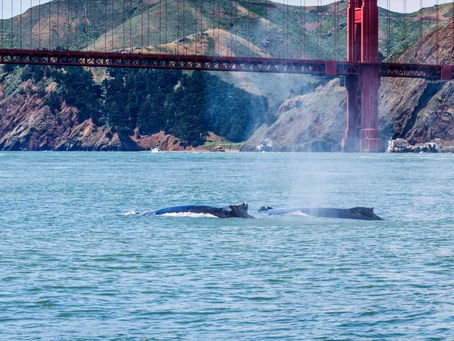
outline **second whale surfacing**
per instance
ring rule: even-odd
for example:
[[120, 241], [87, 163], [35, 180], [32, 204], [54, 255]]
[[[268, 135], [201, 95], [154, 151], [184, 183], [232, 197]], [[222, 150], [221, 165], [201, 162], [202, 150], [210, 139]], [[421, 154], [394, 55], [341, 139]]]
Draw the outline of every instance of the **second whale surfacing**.
[[309, 208], [287, 209], [276, 209], [276, 210], [269, 206], [264, 206], [260, 208], [259, 212], [263, 212], [267, 214], [272, 216], [277, 215], [285, 215], [302, 214], [314, 217], [333, 218], [345, 219], [364, 220], [375, 221], [384, 220], [378, 216], [374, 212], [374, 208], [360, 207], [356, 207], [347, 209], [331, 208]]
[[248, 205], [245, 201], [244, 203], [237, 205], [231, 205], [224, 207], [218, 207], [199, 205], [193, 205], [177, 206], [165, 208], [154, 211], [144, 213], [143, 216], [158, 216], [188, 214], [198, 216], [202, 215], [215, 217], [220, 218], [254, 218], [248, 214]]

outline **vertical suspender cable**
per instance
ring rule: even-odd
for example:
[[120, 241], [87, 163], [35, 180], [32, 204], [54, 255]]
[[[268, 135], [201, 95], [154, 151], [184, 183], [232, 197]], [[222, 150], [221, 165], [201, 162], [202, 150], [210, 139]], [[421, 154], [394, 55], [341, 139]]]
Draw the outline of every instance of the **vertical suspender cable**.
[[133, 45], [132, 36], [132, 25], [133, 15], [132, 4], [132, 0], [130, 0], [129, 3], [129, 11], [128, 15], [129, 25], [129, 42], [130, 52], [132, 52]]
[[439, 0], [437, 0], [436, 3], [436, 56], [437, 64], [439, 64], [439, 60], [440, 52], [439, 50], [440, 46], [439, 26], [440, 22], [439, 4]]
[[403, 12], [402, 31], [402, 44], [404, 49], [408, 48], [407, 47], [407, 16], [406, 11], [407, 13], [407, 1], [405, 0], [403, 0]]
[[232, 54], [237, 54], [237, 47], [238, 45], [236, 37], [237, 33], [236, 32], [235, 26], [241, 27], [240, 23], [238, 23], [238, 0], [233, 0], [234, 9], [233, 10], [233, 23], [231, 31], [232, 31], [232, 34], [235, 34], [235, 37], [233, 37]]
[[[272, 4], [270, 3], [268, 3], [267, 10], [267, 33], [270, 37], [271, 29], [272, 11], [271, 8]], [[271, 49], [268, 50], [271, 52]], [[270, 53], [269, 53], [270, 55], [272, 54]], [[271, 42], [271, 39], [270, 40]]]
[[333, 57], [336, 61], [338, 59], [337, 55], [338, 51], [338, 2], [336, 1], [333, 6], [334, 10], [333, 19], [333, 49], [334, 49]]
[[287, 0], [285, 2], [285, 21], [286, 25], [285, 30], [286, 34], [285, 35], [285, 58], [290, 58], [290, 49], [289, 45], [290, 39], [290, 30], [289, 21], [291, 17], [291, 9], [289, 5], [289, 1]]
[[[67, 10], [66, 12], [67, 16], [67, 21], [66, 25], [67, 29], [67, 49], [69, 49], [70, 45], [71, 28], [70, 17], [70, 1], [68, 0], [67, 3]], [[75, 38], [76, 42], [76, 46], [78, 44], [77, 29], [76, 27], [76, 34]]]
[[283, 31], [282, 38], [282, 53], [281, 58], [285, 58], [286, 56], [286, 26], [286, 10], [287, 12], [286, 0], [282, 1], [283, 8], [282, 9], [282, 33]]
[[40, 50], [41, 48], [41, 0], [39, 0], [38, 3], [38, 46]]
[[182, 20], [182, 31], [183, 31], [182, 35], [184, 40], [183, 41], [183, 53], [186, 54], [186, 24], [186, 0], [182, 0], [183, 2], [182, 6], [183, 4], [182, 13], [183, 13]]
[[[0, 26], [1, 32], [1, 47], [4, 48], [4, 7], [3, 0], [1, 0], [1, 28]], [[31, 43], [31, 38], [30, 39], [30, 45]], [[31, 35], [29, 36], [31, 37]]]
[[144, 3], [145, 2], [141, 1], [141, 28], [140, 41], [141, 43], [140, 48], [143, 49], [144, 45]]
[[107, 52], [107, 33], [108, 35], [107, 28], [107, 0], [104, 0], [104, 51]]
[[[30, 0], [30, 10], [29, 29], [29, 48], [32, 49], [33, 43], [33, 37], [32, 39], [33, 31], [33, 7], [32, 0]], [[2, 21], [2, 48], [3, 46], [3, 19]], [[2, 19], [3, 17], [3, 0], [2, 1]]]
[[317, 55], [320, 60], [322, 58], [321, 47], [321, 4], [320, 0], [317, 0], [317, 24], [318, 26], [316, 31], [317, 33]]
[[255, 31], [254, 29], [255, 13], [254, 11], [255, 5], [253, 2], [253, 0], [251, 0], [250, 2], [249, 0], [249, 5], [251, 5], [250, 9], [250, 16], [251, 20], [250, 25], [250, 30], [251, 34], [250, 38], [251, 46], [252, 56], [254, 56], [255, 48], [254, 50], [255, 44]]
[[420, 41], [422, 39], [424, 34], [423, 23], [423, 15], [424, 9], [423, 4], [423, 0], [420, 0], [419, 20], [419, 37]]
[[151, 13], [150, 7], [147, 7], [147, 46], [149, 47], [151, 45], [150, 32], [151, 31], [150, 24], [150, 15], [151, 17], [150, 11]]
[[217, 12], [216, 10], [217, 20], [217, 55], [220, 55], [220, 45], [219, 41], [220, 35], [220, 0], [217, 0], [216, 7], [217, 5]]
[[199, 52], [199, 43], [200, 39], [199, 32], [199, 26], [197, 21], [199, 20], [198, 7], [198, 3], [196, 0], [194, 3], [194, 23], [193, 27], [194, 37], [194, 44], [195, 54], [198, 54]]
[[283, 1], [282, 6], [282, 45], [282, 53], [281, 58], [285, 58], [286, 42], [286, 9], [287, 9], [285, 1]]
[[215, 0], [211, 0], [212, 14], [211, 12], [212, 29], [212, 33], [213, 37], [212, 37], [215, 44], [214, 43], [213, 50], [213, 55], [217, 54], [215, 52], [215, 47], [216, 49], [215, 34]]
[[180, 38], [181, 40], [180, 31], [180, 0], [177, 0], [177, 41], [176, 48], [177, 52], [175, 53], [179, 54], [180, 52]]
[[284, 0], [283, 5], [284, 5], [283, 10], [283, 30], [284, 34], [283, 49], [283, 56], [281, 57], [286, 58], [287, 56], [287, 46], [288, 34], [287, 27], [288, 29], [287, 22], [288, 18], [287, 15], [288, 8], [287, 3], [289, 2]]
[[125, 37], [126, 32], [125, 31], [126, 20], [125, 15], [125, 1], [127, 0], [123, 0], [122, 7], [122, 49], [124, 50], [126, 48]]
[[289, 1], [287, 0], [287, 16], [286, 21], [287, 27], [286, 31], [287, 31], [286, 39], [287, 49], [286, 57], [288, 58], [290, 57], [289, 53], [290, 45], [289, 47], [290, 41], [290, 32], [289, 21], [291, 13], [290, 10]]
[[114, 51], [114, 17], [114, 0], [111, 0], [111, 51]]
[[56, 21], [56, 48], [58, 49], [60, 46], [59, 40], [60, 30], [59, 24], [60, 6], [60, 0], [57, 0], [56, 4], [57, 8]]
[[388, 59], [391, 55], [391, 5], [390, 1], [392, 0], [387, 0], [387, 53]]
[[203, 49], [203, 41], [202, 37], [203, 27], [203, 0], [200, 0], [200, 50], [202, 53]]
[[159, 39], [159, 46], [161, 45], [162, 41], [161, 31], [162, 17], [162, 0], [159, 0], [159, 25], [158, 29]]
[[19, 33], [20, 39], [20, 49], [24, 48], [23, 47], [22, 32], [23, 23], [22, 12], [23, 5], [22, 7], [22, 1], [24, 0], [20, 0], [20, 12], [19, 16], [20, 24], [20, 35]]
[[302, 50], [302, 54], [301, 59], [306, 58], [306, 39], [307, 35], [306, 28], [306, 11], [307, 9], [306, 4], [306, 0], [303, 0], [303, 10], [302, 8], [303, 14], [302, 12], [303, 18], [303, 25]]
[[13, 1], [15, 0], [11, 0], [11, 11], [10, 28], [10, 46], [12, 50], [14, 45], [13, 42], [13, 38], [14, 28], [13, 30], [14, 24], [14, 15], [13, 8], [14, 4]]
[[[76, 23], [74, 33], [75, 46], [76, 50], [79, 50], [79, 26], [80, 26], [79, 22], [78, 5], [78, 1], [76, 1], [74, 5], [74, 16]], [[68, 3], [68, 7], [69, 9], [69, 5]]]
[[[221, 29], [221, 17], [223, 17], [223, 13], [221, 16], [221, 12], [223, 12], [223, 6], [222, 8], [221, 4], [221, 0], [217, 0], [219, 1], [218, 4], [218, 41], [220, 41], [220, 37], [221, 33], [220, 31]], [[220, 44], [218, 44], [218, 55], [220, 55]]]
[[452, 1], [452, 5], [451, 22], [451, 33], [452, 41], [451, 45], [452, 49], [451, 56], [451, 63], [454, 64], [454, 1]]
[[278, 58], [282, 58], [284, 53], [285, 43], [285, 6], [284, 2], [282, 2], [282, 6], [281, 13], [282, 11], [281, 24], [282, 35], [281, 37], [282, 45], [281, 47], [280, 45]]
[[197, 54], [198, 52], [198, 41], [197, 43], [198, 37], [197, 33], [198, 29], [198, 25], [197, 22], [198, 18], [197, 11], [197, 3], [195, 3], [194, 6], [193, 16], [194, 22], [193, 20], [192, 26], [194, 41], [193, 40], [194, 53]]
[[49, 39], [48, 44], [49, 50], [51, 50], [52, 33], [51, 16], [51, 10], [52, 2], [49, 2], [48, 7], [48, 41]]
[[248, 16], [246, 17], [247, 23], [247, 28], [246, 37], [248, 53], [252, 52], [251, 51], [250, 42], [250, 15], [249, 4], [246, 4], [247, 8], [246, 15]]
[[232, 48], [233, 44], [233, 36], [232, 32], [233, 28], [233, 5], [232, 1], [229, 2], [230, 6], [230, 30], [229, 28], [230, 36], [230, 45], [228, 50], [226, 51], [230, 51], [230, 56], [234, 56], [233, 55], [232, 51], [233, 52]]
[[87, 0], [86, 3], [86, 7], [84, 8], [84, 12], [86, 28], [86, 46], [89, 47], [90, 35], [90, 30], [89, 13], [89, 8], [90, 10], [89, 4], [90, 0]]
[[303, 25], [302, 6], [302, 0], [300, 0], [299, 5], [299, 9], [298, 16], [299, 20], [298, 21], [299, 25], [298, 38], [298, 59], [301, 59], [302, 53], [302, 34]]
[[169, 1], [165, 0], [165, 44], [169, 43], [168, 42], [168, 2]]
[[[323, 26], [324, 22], [323, 11], [323, 0], [320, 0], [320, 48], [323, 44]], [[323, 59], [327, 58], [325, 54], [322, 54]], [[322, 52], [323, 52], [322, 48], [321, 51]]]

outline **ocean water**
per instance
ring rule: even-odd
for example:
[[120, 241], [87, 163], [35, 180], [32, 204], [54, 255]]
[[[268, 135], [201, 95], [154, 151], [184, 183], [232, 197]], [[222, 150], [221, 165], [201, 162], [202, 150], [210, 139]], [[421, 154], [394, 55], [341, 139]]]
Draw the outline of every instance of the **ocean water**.
[[[454, 339], [454, 155], [417, 154], [411, 155], [236, 153], [20, 153], [1, 152], [0, 157], [0, 340], [269, 340]], [[162, 217], [148, 218], [126, 214], [182, 204], [206, 204], [221, 206], [248, 201], [252, 215], [262, 204], [282, 208], [305, 206], [344, 207], [371, 206], [386, 220], [374, 222], [314, 218], [301, 216], [227, 220], [198, 217]]]

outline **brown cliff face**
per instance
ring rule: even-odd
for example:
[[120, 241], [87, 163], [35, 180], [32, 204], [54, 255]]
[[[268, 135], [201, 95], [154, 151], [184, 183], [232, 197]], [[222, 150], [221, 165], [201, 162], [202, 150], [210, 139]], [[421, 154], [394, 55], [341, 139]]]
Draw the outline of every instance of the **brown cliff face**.
[[[427, 142], [437, 139], [447, 145], [454, 145], [454, 81], [446, 82], [432, 82], [419, 79], [383, 78], [379, 95], [380, 127], [383, 139], [403, 137], [413, 144]], [[278, 112], [278, 119], [270, 126], [262, 126], [244, 145], [244, 150], [253, 150], [265, 141], [269, 145], [273, 145], [268, 149], [281, 151], [294, 150], [318, 150], [331, 151], [340, 149], [340, 143], [343, 136], [346, 122], [346, 93], [344, 88], [340, 86], [339, 80], [333, 80], [326, 85], [317, 88], [314, 92], [285, 101], [281, 106]], [[436, 32], [432, 32], [414, 46], [403, 53], [398, 62], [438, 64], [454, 64], [453, 27], [445, 27]]]
[[339, 141], [341, 140], [345, 127], [345, 112], [346, 94], [345, 89], [341, 87], [338, 79], [334, 79], [324, 86], [318, 87], [315, 91], [308, 94], [296, 97], [286, 101], [281, 105], [278, 111], [278, 118], [272, 125], [261, 127], [244, 145], [243, 150], [255, 150], [257, 146], [266, 141], [270, 144], [269, 149], [276, 151], [336, 151], [340, 149]]
[[[440, 139], [450, 145], [454, 140], [454, 82], [433, 82], [415, 79], [383, 79], [380, 95], [380, 110], [383, 118], [387, 120], [387, 128], [385, 137], [401, 137], [406, 139], [411, 143], [417, 143], [428, 142], [435, 139]], [[399, 61], [411, 63], [444, 64], [454, 64], [454, 29], [450, 26], [430, 34], [410, 49], [403, 53]]]
[[[55, 112], [50, 109], [46, 102], [50, 95], [55, 89], [55, 83], [45, 79], [35, 82], [31, 80], [24, 82], [4, 82], [0, 89], [0, 150], [31, 150], [35, 151], [44, 150], [77, 151], [75, 150], [98, 151], [129, 150], [148, 150], [157, 145], [163, 150], [186, 150], [173, 136], [160, 133], [149, 136], [139, 136], [137, 132], [133, 136], [120, 139], [117, 133], [112, 132], [110, 128], [97, 126], [90, 118], [80, 123], [77, 117], [77, 108], [67, 106], [63, 101], [60, 109]], [[4, 83], [13, 83], [8, 85]]]

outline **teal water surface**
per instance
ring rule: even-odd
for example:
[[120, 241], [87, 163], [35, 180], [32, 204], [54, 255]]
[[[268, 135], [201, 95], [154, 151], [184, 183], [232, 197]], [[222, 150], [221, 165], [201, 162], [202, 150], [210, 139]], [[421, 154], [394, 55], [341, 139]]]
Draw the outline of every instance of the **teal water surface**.
[[[406, 155], [238, 153], [20, 153], [1, 152], [0, 157], [0, 340], [155, 340], [176, 339], [219, 340], [265, 340], [454, 339], [454, 155]], [[254, 220], [175, 217], [150, 218], [120, 215], [130, 211], [145, 211], [180, 204], [206, 204], [221, 206], [249, 201], [251, 215], [263, 204], [284, 208], [303, 206], [345, 207], [372, 206], [385, 221], [373, 222], [321, 219], [298, 216], [276, 218], [258, 217]]]

